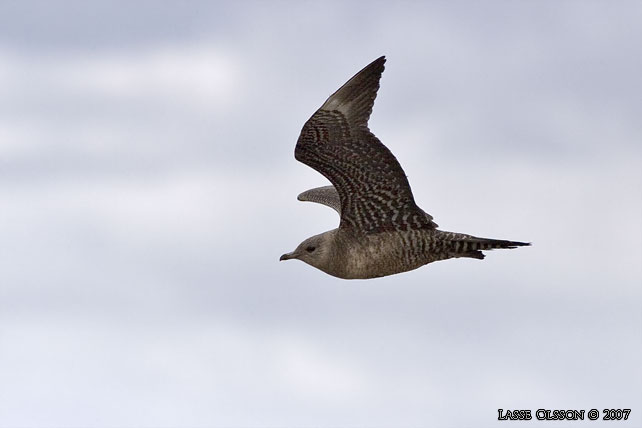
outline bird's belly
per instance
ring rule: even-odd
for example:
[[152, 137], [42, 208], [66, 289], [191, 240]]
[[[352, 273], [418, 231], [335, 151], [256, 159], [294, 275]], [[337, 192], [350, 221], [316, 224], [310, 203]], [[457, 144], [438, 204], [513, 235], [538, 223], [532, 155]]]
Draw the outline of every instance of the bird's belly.
[[359, 240], [360, 244], [347, 249], [344, 255], [345, 263], [343, 277], [349, 279], [363, 279], [381, 277], [415, 269], [431, 261], [425, 245], [419, 245], [419, 241], [395, 232], [375, 235], [369, 235]]

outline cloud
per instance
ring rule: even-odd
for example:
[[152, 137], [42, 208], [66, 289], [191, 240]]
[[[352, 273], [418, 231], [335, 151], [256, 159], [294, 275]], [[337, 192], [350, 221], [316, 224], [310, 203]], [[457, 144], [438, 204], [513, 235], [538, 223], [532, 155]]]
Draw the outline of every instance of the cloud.
[[5, 101], [0, 129], [0, 149], [4, 154], [5, 174], [27, 174], [31, 176], [66, 175], [73, 172], [110, 171], [120, 173], [127, 168], [141, 171], [157, 165], [166, 168], [170, 158], [194, 159], [193, 151], [206, 143], [212, 153], [225, 148], [216, 143], [216, 135], [244, 101], [243, 66], [234, 57], [207, 43], [183, 47], [160, 46], [136, 51], [99, 52], [92, 55], [78, 54], [47, 55], [30, 53], [18, 54], [7, 49], [0, 52], [0, 62], [4, 71], [0, 77], [0, 93]]

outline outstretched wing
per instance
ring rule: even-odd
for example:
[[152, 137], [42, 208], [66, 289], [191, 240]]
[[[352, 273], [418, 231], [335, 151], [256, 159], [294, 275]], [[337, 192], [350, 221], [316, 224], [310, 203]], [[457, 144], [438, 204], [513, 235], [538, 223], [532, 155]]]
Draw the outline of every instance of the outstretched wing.
[[358, 73], [326, 100], [320, 109], [307, 121], [302, 130], [295, 149], [295, 158], [316, 170], [329, 179], [338, 192], [340, 202], [341, 228], [352, 228], [368, 233], [388, 230], [433, 229], [437, 226], [427, 214], [416, 205], [406, 176], [396, 158], [368, 129], [368, 122], [379, 86], [379, 80], [384, 69], [385, 57], [380, 57]]
[[297, 199], [300, 201], [308, 201], [323, 204], [335, 210], [341, 216], [341, 204], [339, 195], [334, 186], [323, 186], [325, 187], [314, 188], [306, 191], [298, 195]]

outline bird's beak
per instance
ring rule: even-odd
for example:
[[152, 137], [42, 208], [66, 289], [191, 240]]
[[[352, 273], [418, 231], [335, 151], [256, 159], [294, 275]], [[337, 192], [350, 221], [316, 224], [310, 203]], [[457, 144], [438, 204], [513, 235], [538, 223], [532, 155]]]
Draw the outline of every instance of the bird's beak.
[[291, 253], [287, 253], [282, 255], [279, 260], [282, 261], [291, 259], [295, 258], [295, 256], [293, 252]]

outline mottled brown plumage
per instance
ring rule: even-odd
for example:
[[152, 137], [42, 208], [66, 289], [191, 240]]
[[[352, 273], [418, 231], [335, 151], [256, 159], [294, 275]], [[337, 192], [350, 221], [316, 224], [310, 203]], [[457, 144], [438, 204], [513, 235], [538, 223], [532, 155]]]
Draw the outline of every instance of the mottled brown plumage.
[[410, 228], [435, 229], [437, 225], [432, 222], [432, 218], [416, 205], [406, 176], [396, 158], [369, 130], [367, 124], [379, 86], [379, 81], [384, 68], [385, 57], [381, 57], [366, 67], [335, 92], [313, 116], [307, 121], [302, 130], [295, 149], [295, 158], [313, 168], [328, 178], [338, 192], [341, 203], [341, 228], [353, 227], [366, 232], [380, 232], [390, 230], [406, 230]]
[[529, 244], [518, 242], [477, 238], [469, 235], [439, 231], [431, 216], [416, 205], [407, 178], [396, 158], [367, 128], [386, 58], [380, 57], [358, 73], [327, 99], [303, 127], [295, 149], [295, 158], [318, 171], [330, 181], [333, 185], [309, 190], [299, 195], [299, 200], [317, 202], [335, 209], [340, 215], [340, 223], [337, 229], [309, 238], [299, 245], [295, 251], [281, 256], [281, 260], [297, 258], [331, 275], [343, 278], [372, 278], [411, 270], [434, 261], [455, 257], [483, 258], [482, 250], [498, 248], [512, 248]]

